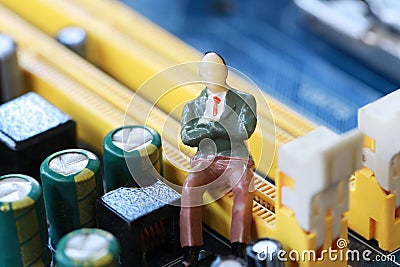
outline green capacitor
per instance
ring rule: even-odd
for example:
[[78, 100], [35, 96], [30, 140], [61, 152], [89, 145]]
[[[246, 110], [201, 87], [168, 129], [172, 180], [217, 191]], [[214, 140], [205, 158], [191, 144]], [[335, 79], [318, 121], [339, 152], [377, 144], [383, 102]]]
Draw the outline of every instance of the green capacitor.
[[96, 229], [82, 229], [76, 230], [64, 236], [57, 245], [56, 262], [58, 267], [76, 267], [80, 266], [91, 267], [115, 267], [120, 266], [119, 259], [120, 248], [117, 240], [113, 235], [106, 231], [100, 229]]
[[80, 149], [68, 149], [52, 154], [42, 162], [40, 169], [47, 217], [50, 225], [49, 234], [53, 245], [57, 244], [60, 238], [69, 232], [73, 230], [85, 227], [96, 227], [95, 204], [96, 199], [103, 195], [103, 188], [100, 165], [99, 159], [91, 152]]
[[48, 241], [47, 225], [41, 186], [36, 180], [28, 176], [19, 174], [11, 174], [0, 177], [0, 266], [5, 267], [36, 266], [49, 266], [52, 258], [49, 248], [47, 247]]
[[[154, 178], [161, 174], [162, 176], [162, 156], [161, 137], [155, 130], [145, 126], [137, 125], [119, 127], [111, 131], [104, 139], [103, 145], [104, 157], [104, 166], [105, 186], [106, 192], [116, 189], [127, 184], [132, 184], [138, 186], [144, 186], [152, 184], [154, 182]], [[146, 180], [146, 177], [151, 177], [152, 180]]]

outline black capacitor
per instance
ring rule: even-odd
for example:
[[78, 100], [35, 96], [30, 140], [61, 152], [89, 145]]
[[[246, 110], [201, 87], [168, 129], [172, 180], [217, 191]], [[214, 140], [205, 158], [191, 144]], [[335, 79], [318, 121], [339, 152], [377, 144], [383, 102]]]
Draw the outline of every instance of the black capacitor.
[[282, 246], [279, 241], [269, 238], [264, 238], [253, 241], [249, 244], [246, 249], [246, 257], [247, 263], [249, 267], [284, 267], [283, 261], [279, 257], [280, 254], [279, 251], [282, 251]]

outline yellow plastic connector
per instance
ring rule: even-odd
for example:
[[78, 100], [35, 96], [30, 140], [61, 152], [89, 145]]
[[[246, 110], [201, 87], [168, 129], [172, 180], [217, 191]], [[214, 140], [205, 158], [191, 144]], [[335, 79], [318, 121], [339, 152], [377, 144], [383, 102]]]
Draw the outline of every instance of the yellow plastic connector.
[[400, 90], [397, 90], [363, 107], [358, 110], [358, 126], [360, 130], [364, 135], [363, 168], [356, 172], [351, 181], [350, 186], [350, 199], [349, 226], [360, 235], [367, 239], [376, 239], [380, 248], [387, 251], [392, 251], [400, 247], [400, 142], [398, 137], [400, 133]]
[[395, 209], [395, 195], [387, 192], [381, 188], [372, 171], [367, 168], [363, 168], [355, 173], [350, 182], [350, 210], [348, 213], [349, 223], [349, 227], [368, 240], [373, 239], [377, 240], [380, 248], [387, 251], [393, 251], [400, 247], [400, 208]]
[[[316, 243], [317, 239], [315, 233], [304, 231], [298, 223], [293, 211], [283, 205], [281, 201], [281, 191], [278, 191], [277, 197], [276, 218], [276, 230], [279, 234], [278, 237], [284, 245], [285, 251], [290, 251], [294, 250], [303, 253], [303, 251], [315, 251], [317, 257], [317, 261], [300, 261], [298, 266], [347, 266], [346, 257], [342, 257], [346, 254], [346, 248], [337, 249], [337, 243], [338, 239], [347, 241], [348, 234], [347, 227], [347, 216], [341, 216], [340, 223], [340, 234], [337, 239], [333, 240], [331, 235], [333, 222], [331, 215], [326, 214], [325, 217], [324, 229], [325, 227], [324, 243], [322, 247], [317, 247]], [[291, 178], [286, 176], [278, 169], [278, 173], [276, 182], [277, 188], [283, 188], [282, 183]], [[326, 255], [322, 255], [330, 250], [337, 250], [338, 259], [330, 258]], [[297, 266], [292, 263], [288, 266]], [[256, 220], [255, 223], [261, 223]]]

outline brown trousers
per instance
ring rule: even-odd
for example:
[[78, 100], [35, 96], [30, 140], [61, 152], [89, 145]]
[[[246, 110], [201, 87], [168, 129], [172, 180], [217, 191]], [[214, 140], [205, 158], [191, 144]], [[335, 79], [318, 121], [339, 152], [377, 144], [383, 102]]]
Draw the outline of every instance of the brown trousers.
[[[203, 195], [207, 190], [211, 196], [215, 196], [215, 200], [232, 189], [234, 196], [234, 201], [232, 211], [231, 233], [230, 236], [231, 242], [238, 242], [249, 243], [250, 239], [250, 231], [252, 219], [252, 203], [254, 190], [253, 181], [253, 173], [252, 168], [254, 164], [252, 160], [220, 156], [205, 158], [199, 158], [196, 155], [191, 161], [192, 170], [189, 173], [183, 185], [181, 202], [180, 223], [180, 234], [181, 246], [199, 246], [203, 245], [202, 225], [202, 215]], [[217, 189], [225, 184], [225, 191]]]

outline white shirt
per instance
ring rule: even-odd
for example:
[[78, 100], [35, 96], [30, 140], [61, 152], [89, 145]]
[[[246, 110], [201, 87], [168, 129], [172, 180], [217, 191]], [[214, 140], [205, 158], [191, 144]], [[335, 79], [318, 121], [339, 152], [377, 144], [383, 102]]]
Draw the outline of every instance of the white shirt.
[[[212, 120], [218, 121], [220, 118], [225, 109], [225, 103], [226, 95], [227, 91], [223, 91], [216, 93], [211, 92], [208, 88], [207, 93], [208, 97], [206, 102], [206, 106], [205, 111], [202, 118], [197, 122], [200, 123], [204, 123], [208, 122]], [[213, 115], [214, 105], [214, 96], [216, 96], [221, 100], [217, 106], [217, 113], [215, 116]]]

